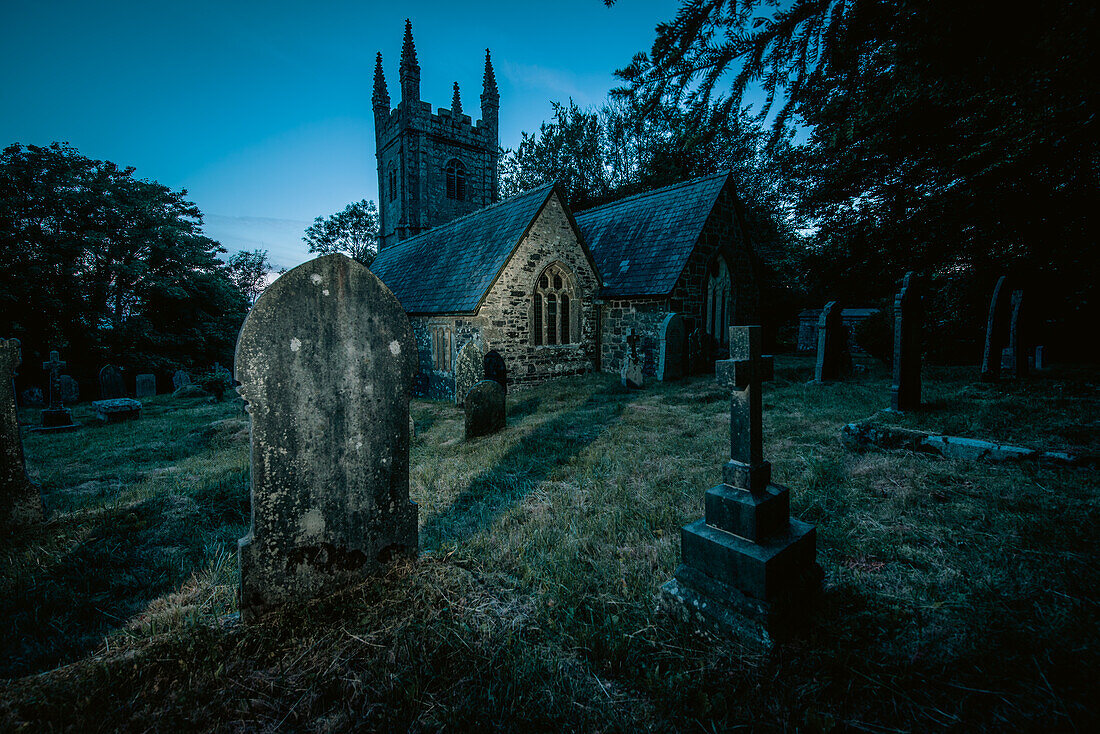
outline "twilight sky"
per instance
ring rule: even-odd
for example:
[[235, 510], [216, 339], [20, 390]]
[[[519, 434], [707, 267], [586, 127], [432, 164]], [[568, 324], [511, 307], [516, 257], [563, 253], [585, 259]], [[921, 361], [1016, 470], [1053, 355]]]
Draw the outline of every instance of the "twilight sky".
[[651, 46], [656, 23], [673, 18], [679, 0], [622, 0], [608, 10], [600, 0], [559, 0], [554, 3], [421, 1], [408, 3], [374, 2], [195, 1], [186, 3], [136, 1], [2, 0], [0, 18], [0, 144], [68, 141], [86, 156], [137, 167], [137, 175], [187, 192], [205, 214], [207, 233], [231, 249], [267, 248], [277, 266], [291, 266], [308, 258], [300, 234], [315, 216], [334, 213], [353, 200], [377, 198], [373, 121], [370, 101], [375, 53], [381, 50], [393, 103], [399, 94], [397, 70], [405, 17], [411, 18], [421, 71], [421, 97], [436, 107], [450, 107], [452, 82], [461, 84], [464, 111], [477, 119], [485, 47], [491, 48], [501, 96], [501, 145], [514, 148], [522, 131], [534, 131], [550, 113], [550, 101], [572, 98], [582, 105], [598, 104], [616, 83], [611, 73]]

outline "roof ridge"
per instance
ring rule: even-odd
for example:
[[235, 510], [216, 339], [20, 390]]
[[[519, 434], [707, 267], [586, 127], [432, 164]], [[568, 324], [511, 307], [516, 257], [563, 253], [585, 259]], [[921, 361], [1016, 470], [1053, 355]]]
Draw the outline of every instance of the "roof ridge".
[[613, 201], [575, 213], [575, 217], [580, 217], [608, 207], [616, 206], [633, 200], [664, 193], [677, 188], [699, 183], [705, 180], [722, 176], [728, 176], [732, 172], [728, 169], [726, 170], [676, 183], [660, 188], [633, 194], [614, 201]]
[[449, 227], [456, 225], [461, 222], [507, 204], [515, 203], [519, 200], [541, 190], [554, 187], [555, 183], [551, 182], [533, 188], [499, 201], [437, 226], [424, 230], [411, 237], [397, 242], [390, 246], [379, 251], [379, 256], [384, 252], [393, 251], [409, 243], [413, 242], [430, 233], [437, 233]]

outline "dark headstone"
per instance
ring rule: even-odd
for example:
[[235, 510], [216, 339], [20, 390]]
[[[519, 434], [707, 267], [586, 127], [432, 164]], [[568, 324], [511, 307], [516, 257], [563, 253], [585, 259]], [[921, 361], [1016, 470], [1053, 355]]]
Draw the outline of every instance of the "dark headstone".
[[188, 372], [181, 369], [176, 371], [173, 376], [173, 391], [177, 391], [187, 385], [191, 385], [191, 378]]
[[148, 373], [137, 375], [135, 382], [135, 397], [139, 399], [155, 397], [156, 393], [156, 381], [155, 374]]
[[126, 395], [122, 373], [118, 368], [112, 365], [106, 365], [99, 371], [100, 396], [102, 400], [108, 400], [126, 397]]
[[842, 318], [842, 309], [837, 301], [828, 302], [819, 317], [818, 332], [818, 346], [815, 367], [814, 384], [838, 380], [851, 373], [852, 369], [851, 355], [848, 343], [847, 329]]
[[506, 393], [507, 391], [507, 368], [503, 358], [499, 352], [495, 349], [489, 351], [485, 356], [483, 365], [484, 369], [484, 378], [498, 383]]
[[16, 527], [41, 520], [44, 516], [44, 505], [38, 488], [26, 475], [23, 449], [19, 428], [15, 398], [14, 379], [21, 361], [20, 341], [14, 339], [0, 339], [0, 528]]
[[1027, 350], [1025, 343], [1026, 336], [1023, 330], [1022, 315], [1024, 299], [1024, 294], [1022, 290], [1013, 290], [1010, 299], [1010, 309], [1008, 343], [1008, 348], [1010, 352], [1011, 366], [1009, 370], [1011, 375], [1016, 378], [1023, 378], [1027, 376], [1028, 370]]
[[466, 440], [498, 432], [504, 429], [506, 422], [506, 402], [504, 388], [494, 380], [484, 380], [474, 385], [465, 397], [463, 405], [465, 416], [465, 436]]
[[285, 273], [263, 292], [247, 316], [236, 345], [236, 379], [251, 416], [251, 484], [252, 522], [249, 534], [240, 540], [240, 605], [242, 621], [251, 621], [275, 606], [323, 596], [352, 583], [397, 556], [415, 557], [418, 545], [417, 508], [409, 499], [409, 388], [416, 370], [416, 348], [408, 318], [397, 299], [367, 268], [340, 253], [317, 258]]
[[1034, 356], [1034, 369], [1038, 371], [1045, 369], [1044, 352], [1045, 347], [1041, 345], [1035, 347]]
[[483, 344], [477, 339], [471, 339], [459, 351], [455, 361], [455, 404], [461, 407], [465, 396], [474, 385], [484, 379], [484, 366], [486, 350]]
[[49, 360], [41, 365], [48, 375], [48, 405], [42, 412], [42, 430], [62, 430], [76, 427], [78, 425], [73, 422], [70, 410], [64, 408], [60, 387], [60, 370], [67, 365], [61, 360], [57, 351], [51, 351]]
[[641, 355], [638, 350], [638, 346], [641, 339], [631, 327], [625, 340], [627, 347], [621, 371], [621, 385], [635, 390], [644, 386], [644, 365]]
[[771, 464], [762, 458], [762, 382], [772, 378], [773, 358], [760, 355], [761, 326], [730, 328], [730, 357], [716, 364], [718, 383], [731, 390], [731, 459], [723, 469], [723, 483], [705, 492], [705, 517], [681, 529], [682, 560], [671, 581], [662, 587], [662, 605], [676, 614], [703, 621], [728, 633], [741, 634], [766, 642], [790, 636], [804, 622], [824, 575], [816, 562], [816, 531], [813, 526], [789, 516], [789, 489], [771, 483]]
[[986, 382], [998, 380], [1000, 376], [1002, 352], [1005, 347], [1006, 336], [1005, 331], [1009, 309], [1007, 280], [1007, 276], [1001, 276], [996, 283], [990, 304], [985, 337], [981, 370], [981, 380]]
[[687, 343], [687, 357], [686, 362], [688, 375], [693, 375], [706, 371], [704, 352], [704, 343], [706, 335], [698, 328], [689, 332]]
[[19, 405], [23, 407], [40, 407], [45, 405], [45, 399], [41, 389], [37, 387], [32, 387], [21, 392], [19, 398]]
[[687, 337], [683, 317], [679, 314], [674, 313], [667, 315], [660, 326], [658, 348], [658, 357], [656, 375], [658, 381], [670, 381], [679, 379], [684, 376], [684, 368], [686, 360], [687, 344]]
[[59, 388], [62, 401], [71, 404], [79, 401], [79, 385], [75, 379], [68, 375], [61, 375]]
[[141, 416], [142, 405], [140, 401], [130, 398], [118, 398], [109, 400], [93, 401], [91, 406], [98, 420], [108, 423], [113, 423], [136, 419]]
[[896, 296], [894, 304], [895, 325], [894, 334], [893, 383], [891, 389], [891, 408], [896, 411], [909, 411], [919, 409], [921, 404], [921, 345], [923, 322], [922, 302], [919, 283], [914, 273], [910, 272], [905, 275], [902, 287]]

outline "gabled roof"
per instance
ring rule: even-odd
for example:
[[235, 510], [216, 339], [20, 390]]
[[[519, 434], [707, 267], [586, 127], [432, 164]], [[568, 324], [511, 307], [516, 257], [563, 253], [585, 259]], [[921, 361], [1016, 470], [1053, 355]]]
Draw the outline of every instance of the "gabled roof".
[[471, 313], [475, 311], [512, 253], [523, 238], [554, 190], [553, 184], [547, 184], [434, 228], [381, 250], [369, 269], [382, 280], [398, 299], [408, 314], [446, 313]]
[[636, 195], [576, 214], [576, 222], [594, 258], [604, 286], [601, 292], [602, 297], [661, 296], [672, 291], [728, 178], [728, 173], [724, 172]]

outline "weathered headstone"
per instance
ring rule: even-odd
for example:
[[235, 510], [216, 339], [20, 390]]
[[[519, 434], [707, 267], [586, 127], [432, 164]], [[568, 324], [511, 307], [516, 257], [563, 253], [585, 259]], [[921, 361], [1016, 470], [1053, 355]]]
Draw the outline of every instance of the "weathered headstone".
[[1005, 348], [1005, 325], [1008, 314], [1008, 297], [1007, 276], [1001, 276], [996, 283], [991, 300], [988, 316], [984, 343], [980, 379], [985, 382], [996, 381], [1000, 376], [1003, 349]]
[[135, 396], [137, 399], [155, 397], [156, 393], [156, 381], [155, 374], [147, 373], [137, 375], [135, 383]]
[[505, 393], [507, 393], [507, 368], [502, 355], [495, 349], [489, 351], [485, 356], [483, 364], [484, 379], [488, 380], [492, 380], [496, 382], [501, 386]]
[[1022, 290], [1013, 290], [1010, 299], [1010, 309], [1008, 343], [1011, 365], [1009, 369], [1011, 375], [1016, 378], [1023, 378], [1027, 376], [1028, 368], [1026, 341], [1022, 319], [1022, 315], [1024, 299], [1024, 294]]
[[638, 345], [641, 340], [631, 327], [625, 340], [628, 348], [626, 352], [621, 370], [621, 384], [625, 387], [636, 389], [643, 387], [644, 381], [643, 363], [638, 350]]
[[23, 407], [40, 407], [45, 405], [45, 399], [41, 389], [37, 387], [33, 387], [25, 390], [20, 393], [19, 400], [19, 405]]
[[44, 518], [44, 506], [38, 487], [26, 476], [23, 448], [19, 430], [15, 398], [14, 379], [21, 361], [20, 341], [14, 339], [0, 339], [0, 527], [9, 528], [38, 521]]
[[483, 344], [477, 339], [470, 339], [459, 351], [455, 361], [455, 404], [462, 407], [465, 396], [474, 385], [484, 379], [484, 366], [486, 350]]
[[317, 258], [282, 275], [256, 300], [241, 330], [236, 349], [236, 377], [251, 417], [251, 484], [252, 522], [249, 534], [240, 541], [240, 610], [246, 623], [280, 604], [323, 596], [358, 579], [396, 556], [415, 557], [418, 548], [417, 509], [409, 500], [409, 387], [416, 370], [415, 344], [407, 316], [396, 298], [368, 269], [340, 253]]
[[101, 400], [109, 400], [126, 397], [126, 395], [122, 373], [118, 368], [112, 365], [106, 365], [99, 371], [100, 395]]
[[61, 398], [64, 403], [75, 403], [79, 401], [79, 384], [75, 379], [68, 375], [61, 375], [59, 387]]
[[130, 398], [117, 398], [109, 400], [93, 401], [91, 406], [98, 420], [107, 423], [115, 423], [140, 418], [142, 405], [140, 401]]
[[67, 363], [61, 360], [57, 351], [50, 351], [50, 360], [43, 362], [42, 366], [48, 375], [48, 405], [42, 412], [42, 430], [61, 430], [78, 427], [73, 421], [70, 410], [64, 407], [60, 389], [60, 371]]
[[902, 286], [895, 298], [894, 307], [894, 332], [893, 383], [891, 390], [891, 408], [896, 411], [909, 411], [919, 409], [921, 404], [921, 346], [923, 322], [922, 301], [918, 279], [912, 271], [905, 275]]
[[177, 391], [186, 386], [191, 384], [191, 378], [188, 372], [181, 369], [176, 371], [173, 376], [173, 391]]
[[762, 458], [762, 383], [773, 376], [773, 358], [760, 355], [761, 326], [730, 327], [730, 357], [716, 364], [718, 383], [731, 390], [731, 459], [723, 469], [723, 482], [705, 492], [705, 518], [684, 526], [681, 532], [682, 561], [671, 580], [662, 587], [662, 605], [671, 611], [736, 634], [744, 633], [764, 642], [789, 636], [804, 621], [824, 575], [816, 562], [816, 528], [789, 516], [789, 489], [771, 483], [771, 464]]
[[826, 304], [819, 318], [818, 329], [818, 345], [816, 358], [814, 384], [838, 380], [850, 373], [852, 369], [851, 355], [848, 343], [847, 329], [842, 319], [842, 309], [837, 301], [831, 301]]
[[506, 422], [506, 399], [504, 389], [495, 380], [484, 380], [479, 382], [470, 389], [464, 399], [465, 427], [465, 440], [498, 432], [504, 429]]
[[679, 379], [684, 376], [687, 347], [687, 337], [683, 319], [680, 314], [672, 313], [665, 317], [660, 327], [656, 376], [658, 381], [670, 381]]

